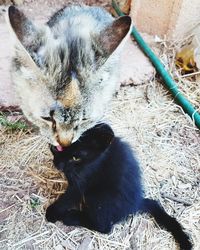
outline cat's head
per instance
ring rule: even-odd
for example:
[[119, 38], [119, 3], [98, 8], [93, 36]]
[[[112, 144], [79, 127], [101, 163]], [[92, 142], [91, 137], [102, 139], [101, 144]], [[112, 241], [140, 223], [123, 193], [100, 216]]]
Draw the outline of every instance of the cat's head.
[[106, 124], [99, 124], [94, 127], [83, 133], [81, 137], [74, 143], [69, 146], [64, 148], [60, 151], [54, 146], [50, 146], [51, 151], [54, 157], [53, 161], [55, 166], [60, 170], [65, 170], [65, 168], [76, 167], [80, 166], [82, 167], [94, 161], [98, 160], [100, 156], [104, 154], [105, 150], [107, 150], [111, 144], [114, 138], [114, 133], [110, 126]]
[[13, 6], [8, 8], [8, 21], [11, 32], [14, 36], [15, 40], [15, 47], [11, 71], [14, 84], [19, 97], [20, 105], [26, 117], [34, 124], [40, 128], [41, 133], [50, 144], [57, 146], [66, 146], [77, 140], [83, 132], [96, 124], [102, 117], [105, 108], [115, 89], [114, 75], [118, 71], [113, 55], [119, 46], [125, 39], [130, 31], [131, 25], [131, 19], [127, 16], [122, 17], [115, 20], [108, 14], [109, 24], [105, 28], [100, 30], [96, 28], [93, 20], [89, 17], [81, 19], [81, 17], [76, 18], [72, 15], [71, 24], [59, 22], [54, 25], [50, 22], [44, 25], [37, 26], [23, 14], [20, 10]]

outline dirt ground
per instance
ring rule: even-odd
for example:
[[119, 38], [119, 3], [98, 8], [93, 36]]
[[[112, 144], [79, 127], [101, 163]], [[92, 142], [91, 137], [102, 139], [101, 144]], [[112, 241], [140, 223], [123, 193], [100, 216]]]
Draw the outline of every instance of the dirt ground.
[[[1, 182], [0, 205], [1, 234], [0, 243], [0, 249], [107, 249], [147, 249], [162, 250], [177, 249], [175, 243], [170, 234], [158, 227], [152, 219], [146, 215], [135, 216], [130, 227], [130, 220], [117, 224], [110, 235], [104, 235], [81, 228], [73, 228], [65, 227], [60, 223], [52, 224], [45, 221], [44, 215], [47, 204], [62, 191], [65, 185], [65, 180], [53, 170], [48, 146], [32, 131], [10, 133], [2, 126], [0, 134], [0, 150], [1, 154], [0, 163]], [[199, 242], [200, 228], [199, 168], [200, 160], [199, 154], [200, 146], [199, 132], [194, 126], [188, 117], [184, 115], [180, 107], [173, 103], [166, 91], [156, 80], [141, 86], [122, 88], [119, 93], [114, 99], [105, 119], [111, 123], [116, 132], [129, 142], [134, 149], [143, 169], [144, 181], [147, 196], [158, 199], [170, 215], [174, 215], [192, 237], [195, 244], [195, 250], [200, 248]]]
[[[111, 1], [106, 0], [108, 1], [100, 0], [101, 1], [93, 0], [51, 0], [53, 1], [48, 0], [42, 1], [44, 0], [36, 0], [38, 1], [32, 0], [23, 0], [23, 4], [18, 5], [27, 15], [33, 19], [37, 20], [39, 19], [40, 20], [44, 19], [45, 21], [49, 17], [55, 12], [59, 9], [65, 6], [72, 4], [79, 4], [81, 3], [89, 5], [95, 5], [105, 7], [109, 12], [111, 8]], [[8, 3], [13, 1], [7, 1]]]
[[[173, 250], [178, 249], [171, 235], [160, 227], [147, 215], [135, 215], [132, 224], [130, 219], [116, 225], [110, 235], [103, 235], [83, 228], [65, 227], [59, 222], [55, 224], [47, 223], [44, 216], [46, 206], [66, 188], [66, 182], [62, 175], [54, 170], [52, 166], [52, 158], [47, 145], [33, 128], [13, 132], [4, 126], [0, 126], [0, 249], [5, 250], [28, 249], [83, 250], [87, 249], [118, 250], [127, 249], [150, 250]], [[141, 85], [122, 87], [108, 108], [105, 118], [113, 127], [116, 133], [130, 143], [134, 150], [137, 157], [140, 162], [143, 173], [146, 196], [158, 199], [170, 215], [175, 216], [192, 238], [196, 250], [200, 250], [200, 133], [191, 120], [173, 100], [158, 78], [154, 78], [150, 81], [145, 82]], [[35, 19], [45, 19], [55, 10], [54, 6], [62, 6], [64, 1], [42, 1], [25, 1], [24, 7]], [[180, 82], [182, 90], [193, 98], [193, 103], [198, 107], [198, 83], [185, 79]], [[105, 1], [96, 1], [101, 5], [109, 9], [109, 4]], [[177, 76], [175, 69], [171, 67], [171, 72]], [[170, 56], [165, 63], [171, 65]], [[94, 1], [84, 1], [92, 4]], [[43, 15], [45, 9], [45, 17]]]

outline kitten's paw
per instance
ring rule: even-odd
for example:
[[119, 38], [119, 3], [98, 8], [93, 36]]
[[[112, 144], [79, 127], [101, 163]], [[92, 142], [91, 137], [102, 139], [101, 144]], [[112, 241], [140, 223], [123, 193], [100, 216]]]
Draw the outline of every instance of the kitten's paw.
[[58, 218], [55, 207], [52, 205], [51, 205], [47, 208], [46, 213], [46, 217], [47, 221], [54, 223], [58, 220]]

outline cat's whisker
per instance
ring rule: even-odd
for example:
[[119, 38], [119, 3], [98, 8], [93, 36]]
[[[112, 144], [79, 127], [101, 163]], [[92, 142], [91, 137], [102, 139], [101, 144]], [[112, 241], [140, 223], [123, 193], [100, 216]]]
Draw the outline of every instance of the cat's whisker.
[[43, 140], [42, 139], [41, 137], [36, 138], [40, 140], [36, 140], [34, 144], [32, 144], [28, 149], [27, 147], [25, 151], [22, 155], [21, 158], [20, 165], [24, 165], [26, 164], [32, 159], [36, 156], [38, 156], [38, 154], [40, 151], [40, 149], [44, 147], [47, 143]]
[[15, 143], [14, 145], [15, 147], [18, 146], [26, 146], [30, 144], [30, 143], [34, 143], [34, 141], [39, 141], [37, 140], [41, 138], [41, 136], [40, 135], [36, 135], [36, 136], [20, 140], [20, 141]]
[[39, 145], [40, 145], [40, 142], [42, 141], [36, 141], [33, 143], [29, 145], [31, 146], [27, 147], [26, 146], [26, 150], [24, 154], [30, 154], [32, 152], [32, 148], [33, 149]]

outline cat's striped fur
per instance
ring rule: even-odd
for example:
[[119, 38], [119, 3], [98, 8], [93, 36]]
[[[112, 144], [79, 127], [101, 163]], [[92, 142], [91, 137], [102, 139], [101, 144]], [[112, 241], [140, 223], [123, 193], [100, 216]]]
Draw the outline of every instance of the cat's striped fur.
[[118, 84], [118, 75], [119, 71], [118, 66], [119, 54], [129, 34], [131, 27], [131, 19], [127, 16], [115, 19], [103, 9], [98, 7], [91, 7], [83, 5], [77, 7], [73, 5], [62, 9], [53, 15], [47, 23], [38, 27], [23, 14], [20, 10], [13, 6], [9, 7], [8, 12], [8, 21], [11, 31], [15, 38], [15, 52], [12, 65], [12, 78], [18, 94], [21, 107], [24, 113], [29, 120], [40, 128], [40, 131], [51, 144], [65, 146], [78, 139], [83, 132], [91, 127], [96, 123], [100, 121], [107, 105], [116, 89]]

